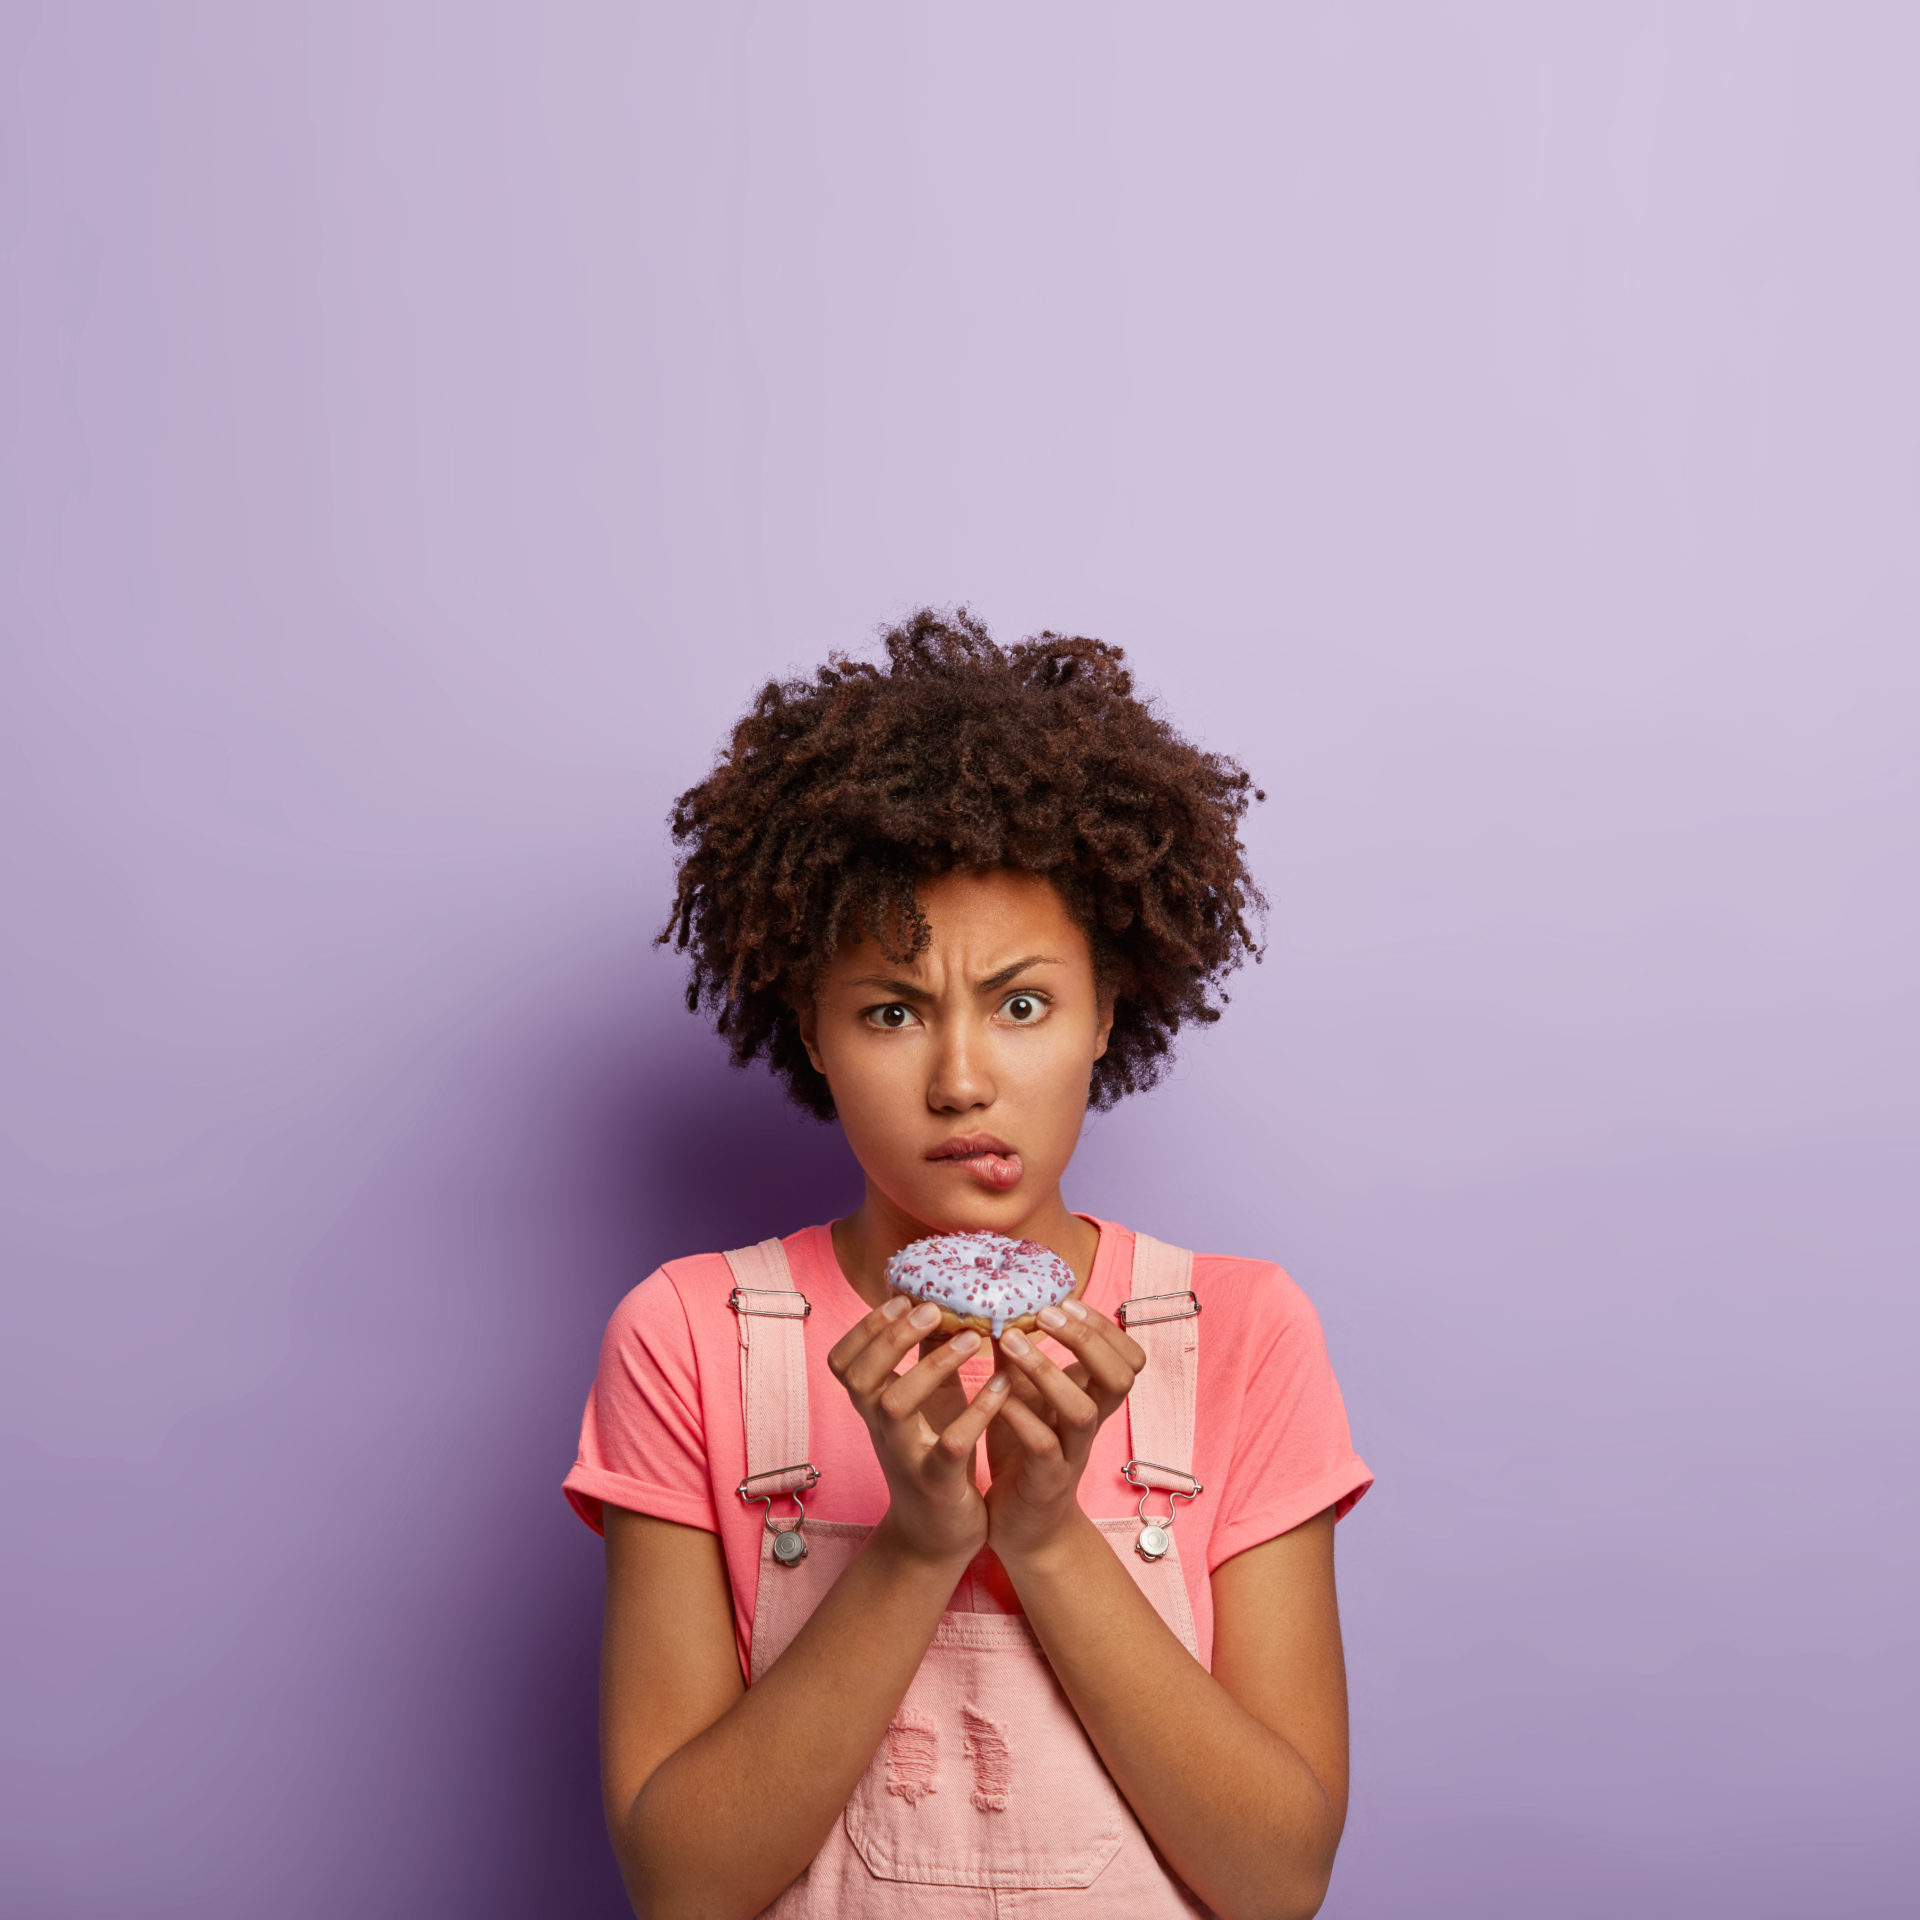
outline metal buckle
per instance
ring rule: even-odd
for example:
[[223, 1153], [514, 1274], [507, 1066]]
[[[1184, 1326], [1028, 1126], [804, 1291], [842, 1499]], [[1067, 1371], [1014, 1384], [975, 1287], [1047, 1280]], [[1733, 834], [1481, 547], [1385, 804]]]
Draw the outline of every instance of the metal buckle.
[[[1130, 1458], [1122, 1468], [1123, 1477], [1142, 1492], [1135, 1513], [1142, 1525], [1136, 1546], [1142, 1557], [1156, 1562], [1169, 1550], [1176, 1513], [1175, 1503], [1180, 1499], [1192, 1500], [1205, 1490], [1192, 1473], [1157, 1463]], [[1136, 1469], [1149, 1469], [1187, 1481], [1191, 1490], [1162, 1488], [1168, 1499], [1168, 1513], [1161, 1519], [1150, 1518], [1145, 1511], [1147, 1501], [1154, 1488], [1136, 1476]]]
[[[811, 1304], [805, 1297], [790, 1289], [751, 1289], [735, 1286], [730, 1293], [727, 1305], [738, 1314], [795, 1319], [804, 1319], [810, 1316]], [[755, 1308], [741, 1303], [748, 1296], [799, 1301], [799, 1312], [787, 1308]]]
[[1157, 1489], [1168, 1493], [1170, 1500], [1180, 1498], [1193, 1499], [1205, 1490], [1202, 1484], [1191, 1472], [1136, 1458], [1131, 1458], [1123, 1464], [1122, 1473], [1130, 1485], [1143, 1490], [1143, 1501], [1146, 1493], [1157, 1490], [1136, 1475], [1136, 1469], [1150, 1469], [1188, 1482], [1190, 1490], [1174, 1489]]
[[803, 1472], [807, 1477], [796, 1492], [810, 1490], [817, 1485], [820, 1477], [818, 1468], [808, 1460], [777, 1469], [766, 1470], [743, 1478], [736, 1488], [737, 1495], [746, 1501], [762, 1500], [768, 1503], [783, 1496], [787, 1490], [776, 1490], [767, 1494], [754, 1494], [748, 1490], [755, 1482], [779, 1478], [789, 1473]]
[[1120, 1303], [1115, 1316], [1122, 1328], [1129, 1328], [1136, 1323], [1132, 1316], [1134, 1309], [1176, 1300], [1190, 1303], [1180, 1309], [1156, 1311], [1142, 1315], [1136, 1324], [1149, 1325], [1196, 1316], [1201, 1310], [1201, 1304], [1196, 1293], [1190, 1289], [1181, 1292], [1135, 1297]]
[[[772, 1552], [777, 1564], [791, 1568], [806, 1556], [807, 1546], [803, 1531], [807, 1512], [799, 1494], [813, 1488], [820, 1479], [819, 1470], [810, 1461], [747, 1476], [737, 1485], [736, 1492], [746, 1502], [757, 1500], [763, 1504], [765, 1530], [773, 1536]], [[754, 1482], [778, 1478], [794, 1472], [804, 1472], [807, 1477], [799, 1488], [757, 1495], [747, 1491]], [[776, 1523], [771, 1510], [774, 1499], [791, 1498], [797, 1510], [797, 1516], [784, 1526]]]

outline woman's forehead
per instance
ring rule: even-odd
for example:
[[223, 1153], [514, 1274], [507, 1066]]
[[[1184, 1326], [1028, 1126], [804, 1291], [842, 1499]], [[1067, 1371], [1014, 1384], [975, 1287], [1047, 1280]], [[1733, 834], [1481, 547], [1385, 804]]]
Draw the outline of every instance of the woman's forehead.
[[980, 982], [1023, 964], [1083, 967], [1091, 963], [1086, 937], [1055, 887], [1044, 876], [994, 869], [946, 874], [921, 882], [915, 898], [928, 927], [929, 944], [912, 956], [886, 955], [879, 941], [869, 936], [841, 942], [827, 970], [830, 977], [881, 976], [922, 981], [956, 972]]

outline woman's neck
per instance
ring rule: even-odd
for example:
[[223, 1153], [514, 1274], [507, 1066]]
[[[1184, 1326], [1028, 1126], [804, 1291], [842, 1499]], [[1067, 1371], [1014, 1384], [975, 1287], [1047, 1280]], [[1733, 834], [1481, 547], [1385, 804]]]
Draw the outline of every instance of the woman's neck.
[[[863, 1202], [846, 1218], [833, 1223], [831, 1230], [835, 1255], [848, 1282], [862, 1299], [876, 1307], [889, 1296], [885, 1275], [887, 1260], [904, 1246], [943, 1230], [910, 1216], [868, 1183]], [[1086, 1291], [1100, 1239], [1099, 1230], [1067, 1208], [1057, 1187], [1028, 1214], [994, 1228], [1012, 1238], [1034, 1240], [1064, 1258], [1075, 1275], [1074, 1297]]]

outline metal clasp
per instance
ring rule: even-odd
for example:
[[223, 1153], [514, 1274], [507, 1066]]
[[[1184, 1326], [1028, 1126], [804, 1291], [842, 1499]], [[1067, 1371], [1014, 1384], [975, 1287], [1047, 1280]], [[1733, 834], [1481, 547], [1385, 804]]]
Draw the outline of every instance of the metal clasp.
[[[1191, 1473], [1156, 1463], [1130, 1458], [1122, 1468], [1123, 1478], [1141, 1491], [1135, 1514], [1142, 1524], [1136, 1547], [1144, 1559], [1157, 1562], [1170, 1549], [1172, 1530], [1177, 1516], [1175, 1504], [1179, 1499], [1193, 1500], [1204, 1491], [1203, 1485]], [[1188, 1489], [1162, 1488], [1168, 1499], [1168, 1512], [1163, 1519], [1150, 1519], [1145, 1510], [1150, 1493], [1156, 1489], [1137, 1476], [1136, 1469], [1147, 1469], [1188, 1482]]]
[[[1190, 1289], [1181, 1292], [1133, 1297], [1120, 1303], [1115, 1316], [1122, 1328], [1130, 1328], [1133, 1324], [1148, 1325], [1195, 1316], [1201, 1311], [1201, 1304], [1196, 1293]], [[1153, 1307], [1159, 1310], [1142, 1314], [1135, 1321], [1134, 1310], [1143, 1307]], [[1177, 1309], [1163, 1307], [1162, 1303], [1175, 1301], [1186, 1303]]]
[[[735, 1286], [728, 1297], [728, 1306], [738, 1314], [803, 1320], [810, 1316], [811, 1306], [806, 1297], [790, 1289], [754, 1289]], [[753, 1307], [742, 1303], [749, 1296], [798, 1303], [798, 1312], [790, 1307]]]
[[[801, 1492], [813, 1489], [820, 1479], [819, 1470], [810, 1461], [747, 1476], [738, 1485], [735, 1492], [746, 1502], [758, 1501], [763, 1505], [765, 1530], [774, 1536], [772, 1550], [776, 1562], [784, 1567], [794, 1566], [807, 1555], [807, 1546], [803, 1531], [806, 1514]], [[778, 1479], [796, 1472], [804, 1473], [806, 1477], [799, 1488], [775, 1490], [762, 1495], [748, 1491], [755, 1482]], [[791, 1498], [797, 1510], [796, 1517], [783, 1526], [776, 1522], [771, 1511], [773, 1502], [782, 1497]]]

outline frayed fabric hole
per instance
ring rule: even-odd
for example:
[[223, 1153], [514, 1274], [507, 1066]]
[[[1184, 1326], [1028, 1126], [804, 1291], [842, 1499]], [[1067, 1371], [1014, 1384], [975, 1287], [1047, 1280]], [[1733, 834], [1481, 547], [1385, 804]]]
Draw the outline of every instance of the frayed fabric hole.
[[968, 1704], [962, 1708], [965, 1727], [964, 1749], [971, 1763], [974, 1783], [971, 1799], [974, 1806], [983, 1811], [1003, 1811], [1007, 1808], [1011, 1785], [1011, 1757], [1004, 1734], [998, 1723]]
[[886, 1736], [886, 1791], [916, 1806], [919, 1799], [936, 1792], [937, 1742], [936, 1723], [931, 1715], [918, 1709], [904, 1707], [889, 1727]]

